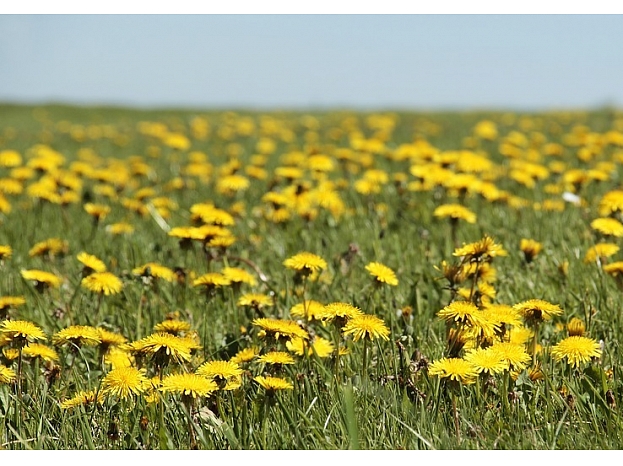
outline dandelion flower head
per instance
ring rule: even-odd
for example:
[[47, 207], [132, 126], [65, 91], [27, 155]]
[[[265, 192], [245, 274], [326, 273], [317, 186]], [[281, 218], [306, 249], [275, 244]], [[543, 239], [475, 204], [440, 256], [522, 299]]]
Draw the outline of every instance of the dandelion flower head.
[[598, 259], [601, 260], [607, 258], [615, 254], [620, 250], [619, 246], [613, 243], [599, 243], [592, 247], [587, 250], [584, 260], [585, 263], [595, 263]]
[[117, 367], [109, 372], [102, 381], [102, 393], [107, 396], [111, 395], [122, 399], [126, 399], [144, 392], [148, 380], [141, 371], [133, 367]]
[[496, 243], [491, 237], [485, 235], [484, 238], [476, 242], [464, 245], [454, 251], [453, 255], [457, 257], [461, 257], [465, 260], [471, 262], [489, 262], [494, 258], [500, 256], [506, 256], [508, 253], [501, 245]]
[[306, 272], [310, 273], [316, 271], [324, 269], [327, 267], [326, 261], [320, 257], [310, 252], [301, 252], [283, 261], [283, 265], [288, 268], [300, 272]]
[[82, 279], [81, 284], [83, 287], [95, 293], [106, 295], [106, 296], [120, 293], [123, 287], [122, 281], [115, 275], [109, 272], [95, 272]]
[[551, 348], [551, 355], [555, 360], [560, 361], [566, 359], [568, 364], [574, 367], [576, 367], [583, 363], [589, 362], [591, 358], [599, 358], [601, 355], [601, 351], [599, 343], [593, 339], [581, 336], [570, 336]]
[[98, 329], [90, 326], [74, 325], [61, 330], [52, 336], [52, 342], [56, 345], [74, 344], [80, 346], [97, 346], [102, 342]]
[[366, 337], [372, 340], [377, 338], [381, 338], [388, 341], [390, 332], [383, 320], [373, 315], [363, 314], [350, 319], [342, 329], [343, 336], [352, 335], [354, 342]]
[[398, 286], [398, 280], [393, 270], [386, 266], [380, 263], [376, 262], [372, 262], [367, 264], [365, 268], [375, 279], [379, 283], [384, 283], [393, 286]]
[[460, 219], [472, 224], [476, 222], [476, 214], [471, 211], [465, 207], [459, 204], [445, 204], [436, 208], [433, 214], [435, 217], [444, 218], [450, 218], [454, 220], [458, 220]]
[[276, 377], [266, 376], [258, 376], [253, 379], [268, 392], [274, 392], [282, 390], [291, 390], [295, 387], [288, 381], [284, 379]]
[[159, 390], [163, 392], [169, 392], [178, 393], [185, 396], [194, 398], [201, 397], [206, 397], [210, 395], [219, 388], [214, 381], [196, 374], [182, 373], [184, 374], [172, 374], [163, 378], [162, 383]]
[[460, 358], [443, 358], [429, 365], [428, 372], [431, 375], [437, 376], [441, 378], [447, 378], [453, 381], [457, 381], [463, 384], [471, 384], [475, 382], [475, 379], [478, 373], [475, 367], [469, 362]]
[[5, 320], [0, 325], [0, 333], [10, 340], [14, 340], [22, 343], [31, 342], [38, 340], [46, 340], [46, 336], [41, 328], [29, 321], [17, 320]]

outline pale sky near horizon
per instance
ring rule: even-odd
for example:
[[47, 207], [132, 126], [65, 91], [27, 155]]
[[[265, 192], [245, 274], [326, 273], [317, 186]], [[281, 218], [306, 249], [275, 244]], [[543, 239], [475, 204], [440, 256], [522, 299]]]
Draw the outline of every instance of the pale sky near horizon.
[[435, 109], [507, 109], [540, 110], [563, 108], [623, 107], [623, 15], [177, 15], [0, 15], [0, 102], [104, 104], [149, 107], [272, 108]]

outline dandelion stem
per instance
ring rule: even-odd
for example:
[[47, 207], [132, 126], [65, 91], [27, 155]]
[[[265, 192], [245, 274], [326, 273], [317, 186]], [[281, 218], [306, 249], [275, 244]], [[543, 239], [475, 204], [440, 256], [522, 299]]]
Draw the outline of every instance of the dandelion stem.
[[503, 376], [503, 384], [502, 391], [503, 389], [502, 397], [502, 401], [505, 411], [508, 412], [510, 411], [510, 408], [508, 396], [510, 387], [509, 388], [510, 382], [509, 383], [510, 376], [510, 372], [509, 370], [505, 370]]
[[536, 366], [537, 352], [538, 333], [539, 327], [538, 323], [539, 322], [535, 323], [533, 341], [533, 349], [532, 347], [533, 357], [532, 364], [534, 368]]
[[363, 368], [362, 375], [363, 380], [362, 382], [366, 387], [367, 385], [367, 369], [368, 343], [368, 339], [364, 337], [363, 354]]
[[459, 246], [457, 242], [457, 233], [458, 219], [456, 218], [452, 218], [451, 216], [450, 220], [451, 230], [451, 237], [452, 247], [456, 248], [460, 247]]
[[456, 401], [456, 396], [453, 392], [451, 395], [453, 414], [454, 423], [455, 427], [455, 431], [457, 439], [458, 442], [461, 443], [461, 439], [459, 421], [457, 406]]
[[17, 392], [15, 408], [14, 415], [14, 423], [16, 432], [20, 432], [21, 428], [22, 409], [23, 405], [22, 384], [22, 369], [23, 365], [22, 354], [22, 344], [19, 348], [18, 359], [18, 366], [16, 388]]
[[474, 274], [472, 278], [472, 282], [471, 287], [469, 301], [473, 303], [473, 298], [474, 294], [475, 286], [478, 280], [478, 275], [480, 263], [481, 262], [477, 260]]
[[139, 301], [137, 312], [136, 329], [135, 334], [136, 332], [136, 337], [135, 337], [138, 341], [141, 337], [142, 311], [143, 301], [145, 297], [145, 287], [143, 287]]

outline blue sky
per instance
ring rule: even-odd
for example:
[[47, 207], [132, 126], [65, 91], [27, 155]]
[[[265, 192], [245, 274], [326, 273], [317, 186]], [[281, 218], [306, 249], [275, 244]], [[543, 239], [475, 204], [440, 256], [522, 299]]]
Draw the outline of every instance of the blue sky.
[[605, 105], [623, 106], [623, 15], [158, 15], [0, 15], [0, 101], [21, 102], [57, 102], [160, 107], [265, 108], [456, 109], [519, 109], [592, 108]]

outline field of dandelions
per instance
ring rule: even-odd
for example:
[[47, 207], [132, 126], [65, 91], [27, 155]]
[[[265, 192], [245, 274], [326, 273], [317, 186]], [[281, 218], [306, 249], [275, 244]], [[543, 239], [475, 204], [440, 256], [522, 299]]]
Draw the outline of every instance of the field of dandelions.
[[613, 111], [540, 113], [329, 113], [161, 111], [0, 105], [0, 449], [622, 449], [622, 386], [623, 206], [623, 113]]

